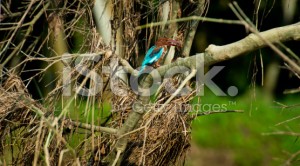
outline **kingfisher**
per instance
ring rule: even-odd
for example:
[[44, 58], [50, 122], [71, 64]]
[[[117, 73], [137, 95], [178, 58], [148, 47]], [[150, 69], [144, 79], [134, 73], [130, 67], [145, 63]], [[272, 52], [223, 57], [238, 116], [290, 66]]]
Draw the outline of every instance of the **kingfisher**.
[[138, 75], [139, 75], [143, 72], [146, 67], [147, 66], [156, 65], [154, 66], [158, 67], [160, 66], [160, 62], [164, 57], [165, 54], [167, 50], [167, 46], [177, 46], [181, 47], [181, 43], [180, 42], [173, 39], [167, 38], [159, 38], [156, 42], [154, 46], [153, 46], [147, 51], [143, 61]]

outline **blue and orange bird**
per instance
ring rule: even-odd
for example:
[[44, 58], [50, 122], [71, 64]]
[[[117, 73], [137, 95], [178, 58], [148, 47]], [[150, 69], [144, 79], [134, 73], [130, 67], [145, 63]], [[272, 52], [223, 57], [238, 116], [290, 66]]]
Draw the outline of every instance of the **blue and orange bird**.
[[154, 46], [153, 46], [147, 51], [141, 66], [138, 76], [143, 72], [146, 67], [146, 66], [150, 66], [154, 65], [158, 67], [160, 62], [164, 57], [165, 54], [167, 50], [167, 46], [177, 46], [181, 47], [181, 43], [180, 42], [173, 39], [167, 38], [159, 38], [156, 42]]

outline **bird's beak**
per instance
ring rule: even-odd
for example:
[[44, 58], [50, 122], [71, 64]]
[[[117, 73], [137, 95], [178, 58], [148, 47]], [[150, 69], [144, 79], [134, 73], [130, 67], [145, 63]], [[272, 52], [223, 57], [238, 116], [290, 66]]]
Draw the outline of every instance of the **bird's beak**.
[[181, 42], [171, 39], [170, 39], [167, 41], [168, 45], [175, 46], [182, 47], [182, 46]]

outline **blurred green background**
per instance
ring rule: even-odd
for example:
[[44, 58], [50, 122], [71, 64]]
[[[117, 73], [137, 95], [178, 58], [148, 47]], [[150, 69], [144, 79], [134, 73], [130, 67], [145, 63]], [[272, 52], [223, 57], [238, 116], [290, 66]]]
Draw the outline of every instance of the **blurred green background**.
[[[205, 90], [205, 95], [201, 97], [201, 103], [216, 104], [225, 104], [229, 110], [243, 110], [245, 113], [224, 113], [208, 115], [199, 117], [194, 120], [192, 126], [192, 148], [188, 158], [187, 165], [220, 165], [224, 166], [231, 165], [283, 165], [292, 155], [300, 150], [300, 143], [298, 136], [278, 135], [266, 135], [266, 133], [283, 132], [289, 132], [300, 133], [299, 124], [300, 97], [299, 93], [293, 94], [282, 94], [287, 89], [298, 88], [300, 84], [299, 78], [295, 77], [287, 70], [282, 67], [284, 64], [272, 50], [265, 48], [217, 65], [226, 66], [213, 80], [226, 92], [227, 88], [231, 86], [237, 86], [239, 91], [238, 96], [234, 97], [220, 97], [216, 96], [208, 89]], [[245, 13], [255, 23], [257, 19], [257, 28], [262, 31], [275, 27], [281, 26], [298, 22], [300, 17], [300, 1], [245, 1], [239, 0], [238, 3]], [[244, 27], [231, 25], [218, 25], [211, 23], [203, 23], [199, 25], [193, 47], [192, 53], [203, 52], [209, 44], [213, 44], [222, 45], [237, 41], [245, 37], [248, 33]], [[233, 13], [228, 6], [229, 0], [220, 0], [216, 1], [211, 1], [207, 16], [217, 18], [236, 19]], [[300, 42], [285, 43], [287, 47], [291, 48], [297, 55], [300, 55]], [[291, 165], [300, 165], [297, 156]], [[259, 4], [260, 6], [257, 16], [255, 13]]]
[[[299, 120], [297, 119], [290, 121], [286, 121], [299, 116], [299, 106], [292, 107], [283, 109], [281, 104], [292, 105], [299, 102], [299, 97], [289, 96], [285, 99], [281, 100], [274, 100], [268, 96], [260, 89], [253, 89], [240, 96], [235, 98], [223, 97], [218, 97], [206, 90], [207, 94], [201, 98], [201, 103], [212, 104], [225, 104], [228, 110], [244, 110], [244, 113], [227, 113], [213, 114], [199, 117], [194, 120], [192, 126], [192, 149], [188, 157], [188, 165], [275, 165], [281, 165], [294, 153], [299, 151], [300, 146], [299, 137], [283, 135], [265, 135], [276, 132], [283, 131], [299, 133]], [[300, 164], [299, 162], [294, 162], [293, 165]], [[286, 122], [281, 124], [281, 122]]]

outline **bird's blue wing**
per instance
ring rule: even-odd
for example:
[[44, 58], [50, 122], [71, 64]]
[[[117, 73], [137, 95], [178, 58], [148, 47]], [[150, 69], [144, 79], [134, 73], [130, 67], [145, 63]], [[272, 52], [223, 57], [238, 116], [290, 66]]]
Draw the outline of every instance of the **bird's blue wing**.
[[164, 49], [162, 47], [158, 48], [156, 46], [152, 46], [147, 52], [143, 62], [142, 65], [142, 66], [145, 65], [150, 65], [157, 61], [161, 56], [163, 53]]
[[147, 65], [150, 65], [157, 61], [162, 55], [164, 50], [164, 49], [165, 48], [161, 47], [157, 49], [157, 47], [156, 46], [152, 46], [147, 52], [144, 59], [142, 63], [142, 65], [140, 69], [139, 74], [140, 76], [140, 73], [144, 70]]

